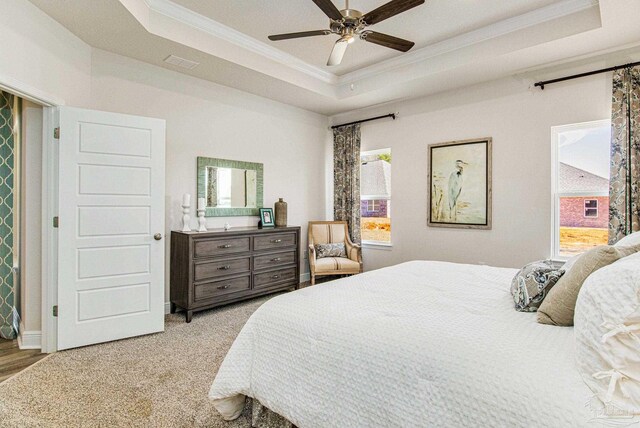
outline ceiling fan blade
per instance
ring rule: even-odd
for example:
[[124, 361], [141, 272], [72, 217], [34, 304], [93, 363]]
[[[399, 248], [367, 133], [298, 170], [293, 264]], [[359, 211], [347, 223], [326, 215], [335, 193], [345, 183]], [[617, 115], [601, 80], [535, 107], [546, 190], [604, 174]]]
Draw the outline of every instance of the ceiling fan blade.
[[361, 18], [367, 25], [373, 25], [389, 18], [425, 3], [425, 0], [393, 0], [366, 14]]
[[331, 34], [331, 30], [317, 30], [315, 31], [311, 31], [291, 33], [272, 35], [268, 36], [269, 40], [276, 41], [290, 39], [301, 38], [306, 37], [326, 35]]
[[339, 10], [333, 3], [331, 0], [312, 0], [329, 18], [335, 20], [339, 21], [343, 19], [343, 17]]
[[335, 44], [329, 57], [327, 64], [329, 66], [334, 66], [340, 64], [344, 55], [349, 44], [347, 41], [339, 39]]
[[412, 48], [416, 44], [410, 41], [385, 34], [372, 31], [364, 31], [360, 36], [361, 39], [371, 43], [377, 44], [386, 47], [404, 52], [406, 52]]

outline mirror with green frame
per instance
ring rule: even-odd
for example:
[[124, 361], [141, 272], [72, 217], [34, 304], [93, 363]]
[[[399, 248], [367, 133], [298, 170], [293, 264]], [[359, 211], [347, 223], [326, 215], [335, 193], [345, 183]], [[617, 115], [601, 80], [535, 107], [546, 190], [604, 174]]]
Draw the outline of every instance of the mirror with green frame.
[[205, 198], [206, 204], [205, 217], [225, 216], [249, 216], [258, 215], [259, 210], [263, 205], [263, 164], [214, 158], [198, 157], [197, 161], [198, 171], [198, 198]]

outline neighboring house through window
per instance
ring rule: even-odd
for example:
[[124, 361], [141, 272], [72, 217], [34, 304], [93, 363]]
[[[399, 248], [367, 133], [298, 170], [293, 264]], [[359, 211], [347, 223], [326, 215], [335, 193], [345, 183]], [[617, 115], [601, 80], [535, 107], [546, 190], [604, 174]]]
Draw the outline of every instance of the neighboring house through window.
[[363, 243], [387, 245], [391, 245], [391, 153], [390, 149], [361, 152], [361, 175], [360, 179], [361, 197], [361, 235]]
[[553, 144], [553, 196], [554, 200], [552, 257], [560, 260], [565, 259], [599, 245], [608, 244], [609, 172], [610, 134], [610, 120], [599, 121], [560, 126], [552, 128]]

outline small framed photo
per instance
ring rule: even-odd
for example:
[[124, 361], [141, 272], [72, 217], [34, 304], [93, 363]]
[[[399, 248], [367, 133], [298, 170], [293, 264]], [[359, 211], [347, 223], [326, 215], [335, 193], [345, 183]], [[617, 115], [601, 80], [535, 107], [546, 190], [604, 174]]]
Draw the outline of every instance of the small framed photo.
[[259, 210], [260, 222], [260, 226], [263, 227], [275, 227], [275, 222], [274, 218], [273, 209], [271, 208], [260, 208]]

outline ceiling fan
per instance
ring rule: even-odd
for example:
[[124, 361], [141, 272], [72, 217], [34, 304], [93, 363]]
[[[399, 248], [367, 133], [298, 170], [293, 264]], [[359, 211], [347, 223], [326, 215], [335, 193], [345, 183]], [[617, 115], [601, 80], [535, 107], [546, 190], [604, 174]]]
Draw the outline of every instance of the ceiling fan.
[[413, 42], [378, 32], [367, 30], [367, 27], [375, 24], [420, 5], [426, 0], [393, 0], [365, 14], [349, 8], [349, 0], [346, 0], [345, 9], [340, 10], [329, 0], [312, 0], [330, 19], [329, 29], [282, 34], [267, 36], [270, 40], [275, 41], [306, 37], [336, 34], [340, 36], [334, 45], [326, 65], [331, 66], [340, 64], [349, 44], [353, 43], [357, 37], [365, 41], [401, 51], [406, 52], [414, 46]]

